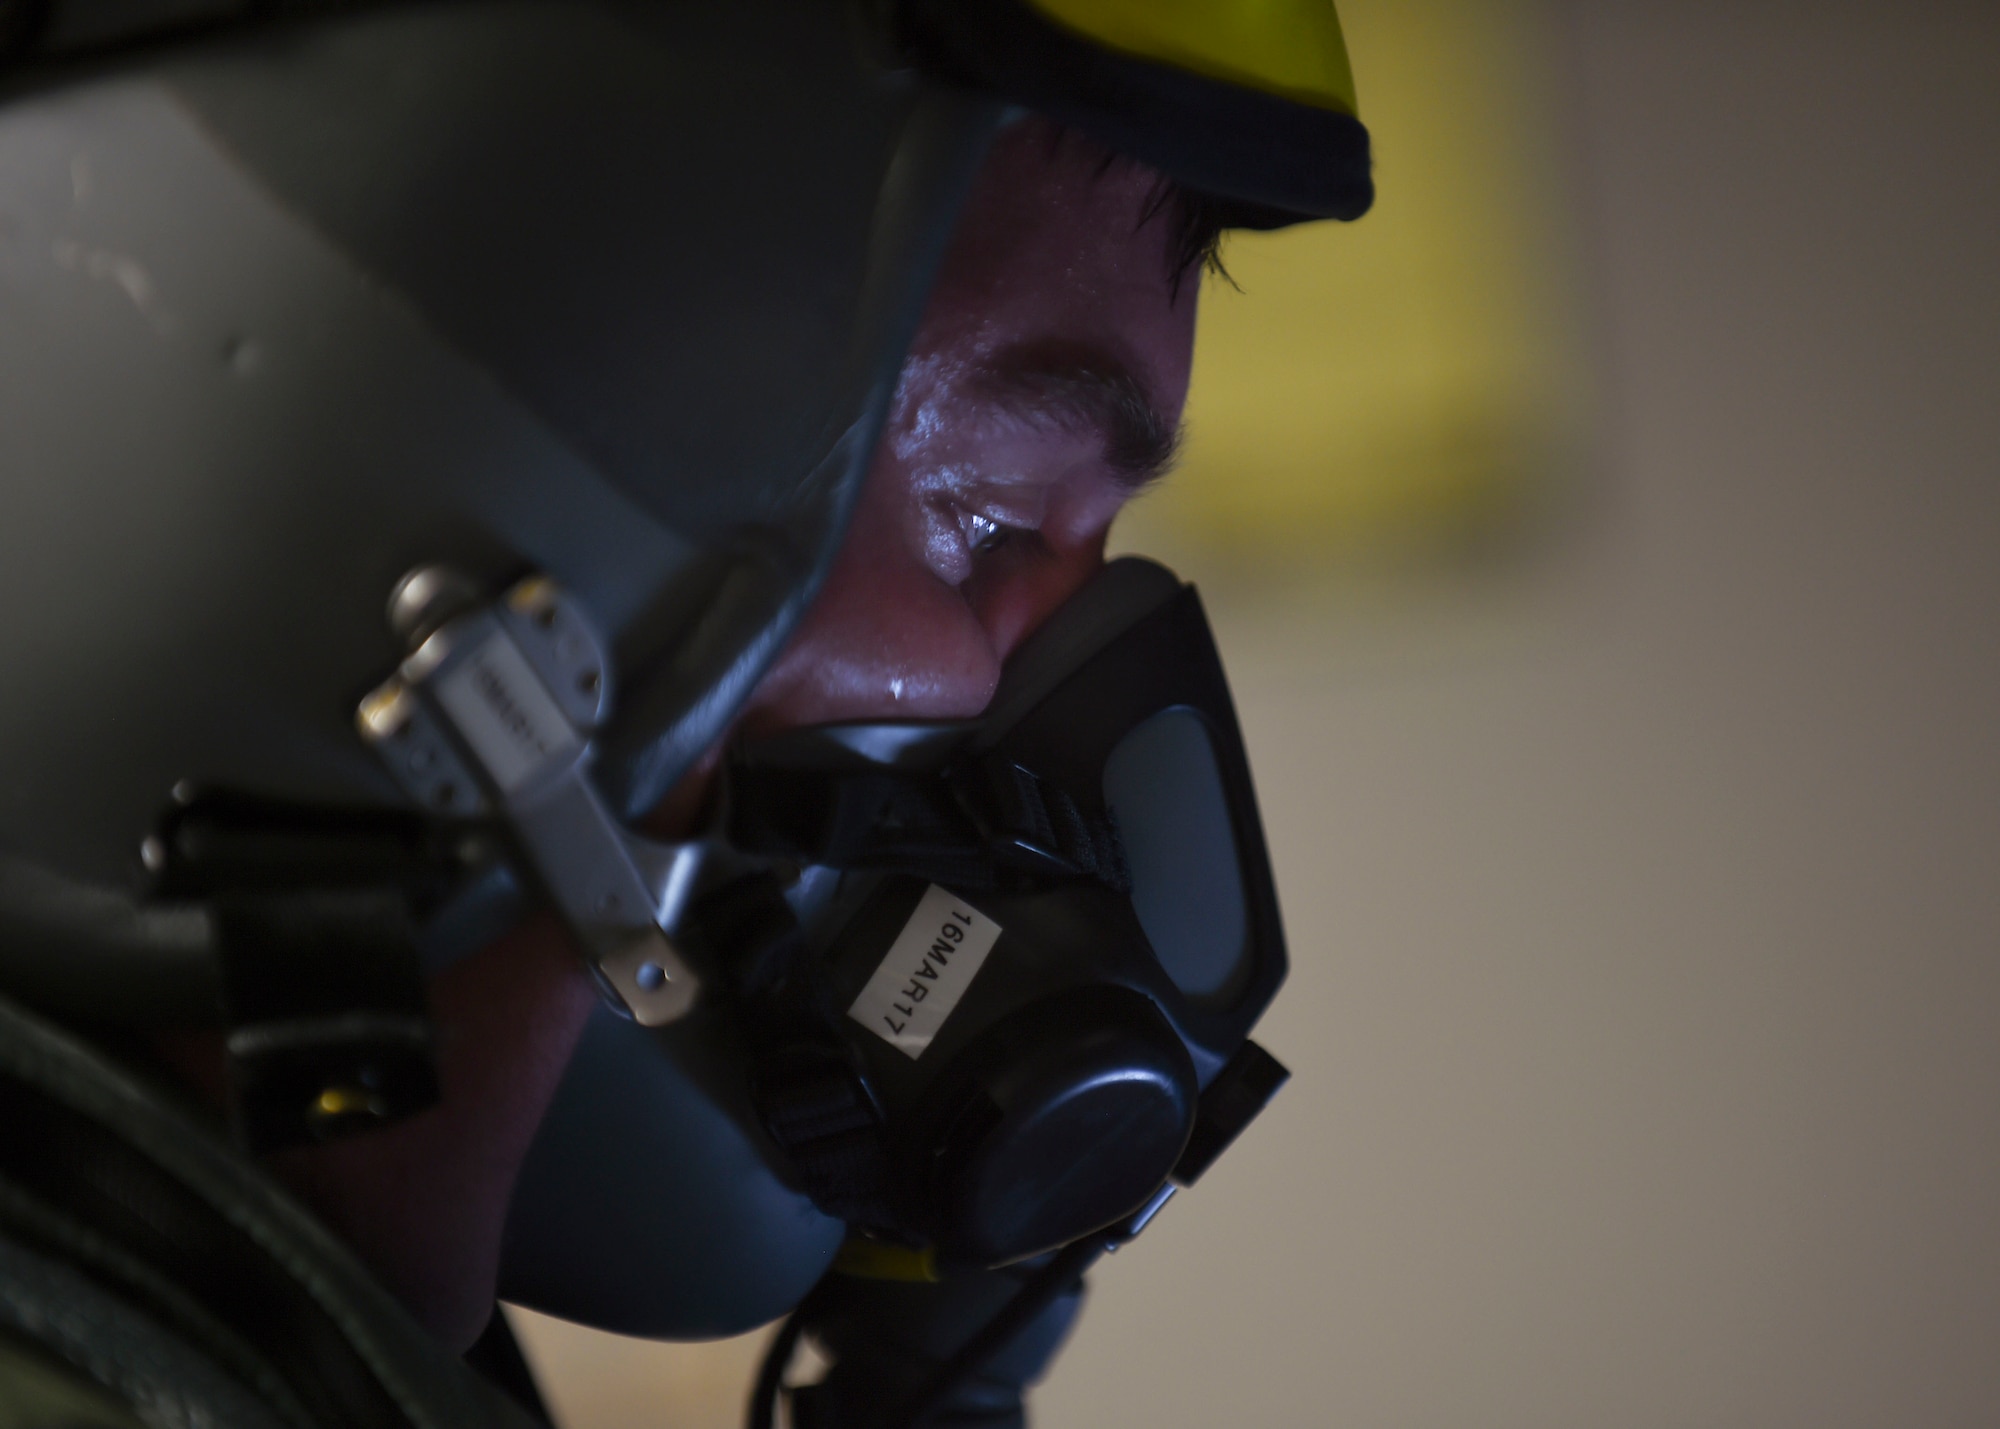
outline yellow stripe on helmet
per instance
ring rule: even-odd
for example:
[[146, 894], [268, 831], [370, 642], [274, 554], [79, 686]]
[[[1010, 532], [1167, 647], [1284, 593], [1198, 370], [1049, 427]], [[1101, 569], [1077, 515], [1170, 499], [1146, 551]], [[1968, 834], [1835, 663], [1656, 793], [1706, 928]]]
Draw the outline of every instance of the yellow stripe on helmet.
[[1140, 58], [1308, 105], [1358, 116], [1352, 71], [1333, 0], [1028, 0], [1028, 4], [1047, 18], [1106, 47]]

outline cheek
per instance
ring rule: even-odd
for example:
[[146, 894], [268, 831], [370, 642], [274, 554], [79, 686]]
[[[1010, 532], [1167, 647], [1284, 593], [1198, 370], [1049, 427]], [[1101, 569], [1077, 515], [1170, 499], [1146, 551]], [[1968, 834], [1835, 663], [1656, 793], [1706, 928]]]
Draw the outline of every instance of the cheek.
[[799, 725], [854, 719], [971, 717], [983, 709], [998, 681], [999, 660], [993, 644], [960, 590], [938, 578], [927, 557], [928, 531], [922, 507], [893, 463], [876, 470], [824, 590], [746, 710], [738, 728], [750, 736]]
[[1043, 535], [1011, 543], [985, 559], [962, 593], [965, 602], [1002, 660], [1101, 569], [1109, 520], [1117, 509], [1115, 502], [1107, 513], [1067, 530], [1053, 524]]

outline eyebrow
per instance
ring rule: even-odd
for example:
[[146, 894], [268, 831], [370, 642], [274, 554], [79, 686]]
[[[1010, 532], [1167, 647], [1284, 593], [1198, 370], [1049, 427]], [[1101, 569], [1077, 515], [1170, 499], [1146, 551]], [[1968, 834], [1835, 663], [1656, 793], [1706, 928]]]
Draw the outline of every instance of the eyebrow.
[[990, 362], [978, 381], [982, 392], [1032, 421], [1101, 438], [1104, 460], [1121, 487], [1134, 493], [1161, 479], [1172, 466], [1180, 450], [1182, 428], [1161, 411], [1141, 381], [1117, 355], [1087, 344], [1040, 344], [1003, 353]]

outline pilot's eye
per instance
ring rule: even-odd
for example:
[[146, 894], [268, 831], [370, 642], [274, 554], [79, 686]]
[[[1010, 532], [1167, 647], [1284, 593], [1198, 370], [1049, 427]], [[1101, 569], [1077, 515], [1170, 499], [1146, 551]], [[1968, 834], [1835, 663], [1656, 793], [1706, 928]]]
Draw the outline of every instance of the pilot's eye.
[[1018, 533], [1018, 528], [1001, 524], [988, 517], [967, 511], [961, 519], [968, 549], [977, 554], [984, 554], [996, 550]]

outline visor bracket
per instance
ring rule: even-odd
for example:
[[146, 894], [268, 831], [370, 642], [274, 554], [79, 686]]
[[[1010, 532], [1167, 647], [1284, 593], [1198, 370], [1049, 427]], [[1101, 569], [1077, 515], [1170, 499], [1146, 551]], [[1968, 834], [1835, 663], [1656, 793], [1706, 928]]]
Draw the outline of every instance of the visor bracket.
[[[598, 990], [615, 1010], [647, 1027], [676, 1021], [693, 1007], [701, 981], [661, 926], [660, 899], [634, 859], [636, 840], [617, 821], [589, 777], [592, 735], [610, 712], [611, 684], [605, 650], [577, 600], [544, 576], [524, 578], [488, 606], [466, 610], [459, 595], [467, 583], [442, 567], [421, 567], [398, 583], [391, 620], [415, 644], [395, 674], [361, 701], [355, 717], [361, 736], [411, 798], [431, 814], [495, 816], [580, 945]], [[450, 592], [458, 612], [440, 623], [430, 617], [441, 604], [430, 592]]]

